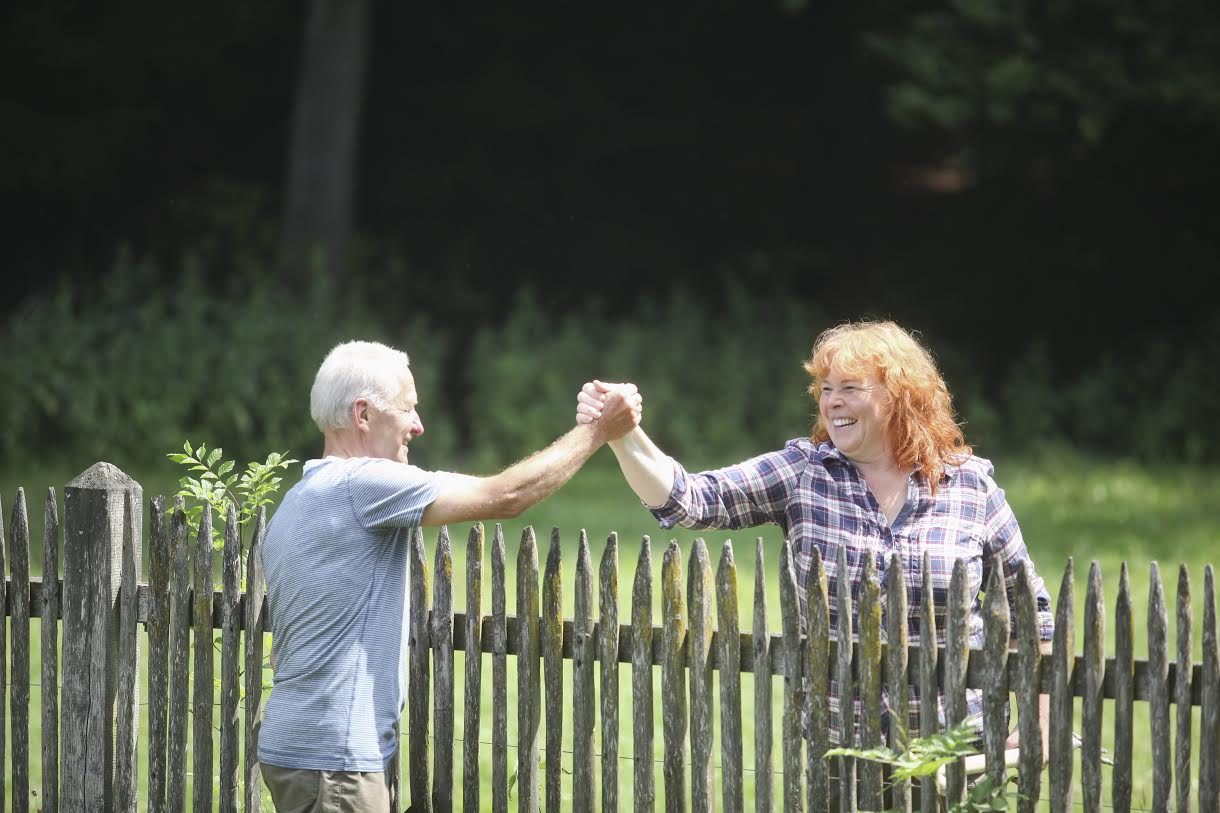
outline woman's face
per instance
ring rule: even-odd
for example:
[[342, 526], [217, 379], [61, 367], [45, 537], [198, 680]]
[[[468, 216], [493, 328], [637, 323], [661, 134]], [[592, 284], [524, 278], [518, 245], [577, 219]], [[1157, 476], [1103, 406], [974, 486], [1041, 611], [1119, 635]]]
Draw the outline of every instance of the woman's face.
[[872, 376], [843, 376], [833, 371], [822, 382], [819, 407], [822, 422], [835, 446], [853, 461], [864, 463], [882, 462], [892, 457], [889, 447], [887, 428], [890, 415], [890, 400], [888, 394]]

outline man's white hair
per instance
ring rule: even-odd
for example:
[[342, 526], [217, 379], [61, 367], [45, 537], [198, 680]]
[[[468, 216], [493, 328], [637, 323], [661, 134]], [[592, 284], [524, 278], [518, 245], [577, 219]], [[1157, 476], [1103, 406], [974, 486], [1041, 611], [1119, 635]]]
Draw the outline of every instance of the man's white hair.
[[376, 408], [383, 410], [397, 406], [409, 373], [409, 359], [406, 353], [377, 342], [363, 341], [351, 341], [334, 346], [320, 366], [311, 390], [310, 403], [311, 416], [321, 431], [347, 428], [351, 422], [351, 406], [357, 399], [364, 398]]

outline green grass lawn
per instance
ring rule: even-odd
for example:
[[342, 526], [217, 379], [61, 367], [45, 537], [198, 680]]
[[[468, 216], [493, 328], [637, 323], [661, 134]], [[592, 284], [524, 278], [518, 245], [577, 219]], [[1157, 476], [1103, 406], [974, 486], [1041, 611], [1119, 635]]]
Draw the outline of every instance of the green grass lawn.
[[[1191, 575], [1195, 658], [1200, 659], [1204, 565], [1220, 563], [1220, 537], [1215, 518], [1220, 508], [1220, 470], [1196, 467], [1145, 467], [1133, 464], [1062, 457], [1052, 459], [997, 461], [997, 481], [1006, 489], [1034, 559], [1054, 601], [1069, 557], [1075, 562], [1076, 649], [1082, 648], [1084, 598], [1090, 563], [1096, 561], [1103, 573], [1107, 655], [1114, 654], [1114, 610], [1120, 564], [1128, 562], [1134, 605], [1136, 658], [1145, 658], [1149, 562], [1159, 562], [1170, 614], [1170, 658], [1176, 650], [1174, 614], [1179, 565], [1185, 562]], [[616, 530], [620, 544], [619, 592], [620, 622], [629, 620], [632, 581], [642, 536], [651, 536], [654, 577], [660, 578], [662, 554], [672, 538], [682, 547], [685, 570], [695, 537], [706, 540], [714, 572], [724, 544], [731, 540], [735, 550], [743, 631], [751, 628], [756, 538], [764, 539], [770, 632], [781, 629], [777, 579], [781, 536], [774, 526], [733, 533], [719, 532], [661, 531], [618, 475], [611, 456], [603, 451], [558, 494], [515, 520], [503, 522], [508, 563], [508, 612], [515, 612], [515, 561], [522, 528], [532, 524], [538, 536], [540, 568], [544, 567], [552, 527], [560, 528], [563, 551], [563, 602], [565, 618], [573, 613], [577, 542], [582, 528], [589, 536], [595, 583], [606, 536]], [[17, 486], [25, 486], [34, 543], [31, 572], [41, 573], [42, 508], [48, 484], [55, 486], [62, 506], [63, 484], [79, 472], [29, 469], [0, 472], [6, 539], [11, 541], [9, 519]], [[624, 810], [630, 804], [632, 771], [630, 668], [620, 668], [619, 797]], [[1133, 786], [1135, 807], [1151, 806], [1151, 762], [1147, 713], [1137, 704]], [[491, 659], [483, 657], [482, 715], [477, 735], [481, 743], [481, 808], [491, 809]], [[747, 674], [742, 681], [746, 800], [752, 800], [755, 784], [753, 682]], [[454, 607], [465, 608], [465, 547], [470, 524], [450, 528], [454, 551]], [[168, 462], [146, 474], [129, 471], [144, 486], [146, 501], [156, 494], [173, 494], [177, 472]], [[41, 732], [37, 730], [41, 686], [31, 689], [31, 785], [40, 786]], [[564, 699], [565, 751], [561, 760], [565, 797], [571, 794], [571, 700]], [[782, 683], [773, 683], [773, 769], [780, 765], [779, 725]], [[461, 718], [464, 660], [457, 654], [456, 737], [466, 738]], [[483, 611], [490, 612], [490, 536], [495, 523], [488, 523], [485, 549]], [[510, 776], [516, 768], [516, 712], [510, 701], [508, 761]], [[462, 742], [454, 750], [455, 794], [461, 799]], [[34, 620], [33, 679], [38, 682], [38, 620]], [[1104, 745], [1112, 746], [1112, 710], [1107, 702]], [[654, 759], [661, 759], [662, 738], [659, 716], [654, 735]], [[1110, 768], [1103, 768], [1103, 803], [1110, 802]], [[140, 763], [141, 794], [147, 781], [146, 753]], [[515, 691], [515, 664], [509, 659], [509, 694]], [[659, 670], [654, 670], [654, 702], [659, 711]], [[660, 590], [654, 586], [654, 619], [659, 619]], [[426, 533], [430, 557], [435, 550], [435, 531]], [[662, 797], [660, 765], [655, 763], [656, 791]], [[141, 737], [146, 743], [147, 715], [142, 708]], [[779, 802], [780, 783], [772, 774], [773, 796]], [[1195, 710], [1193, 732], [1197, 744], [1199, 715]], [[595, 746], [600, 753], [600, 725], [594, 732]], [[1080, 799], [1077, 764], [1075, 799]], [[1044, 774], [1043, 797], [1050, 788]], [[12, 775], [6, 762], [6, 787]], [[564, 690], [570, 692], [570, 671]]]

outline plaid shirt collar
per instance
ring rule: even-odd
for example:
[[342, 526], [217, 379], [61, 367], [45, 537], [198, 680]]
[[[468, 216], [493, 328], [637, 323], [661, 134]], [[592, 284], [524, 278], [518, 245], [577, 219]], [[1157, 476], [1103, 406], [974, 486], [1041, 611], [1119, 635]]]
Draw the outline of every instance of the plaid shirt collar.
[[[855, 469], [854, 465], [850, 459], [829, 440], [817, 444], [820, 462], [829, 469], [828, 463], [833, 462], [840, 465], [845, 465]], [[942, 469], [941, 486], [946, 484], [959, 474], [960, 466], [947, 465]], [[916, 484], [921, 494], [928, 489], [923, 477], [915, 477]], [[930, 499], [930, 493], [925, 495]]]

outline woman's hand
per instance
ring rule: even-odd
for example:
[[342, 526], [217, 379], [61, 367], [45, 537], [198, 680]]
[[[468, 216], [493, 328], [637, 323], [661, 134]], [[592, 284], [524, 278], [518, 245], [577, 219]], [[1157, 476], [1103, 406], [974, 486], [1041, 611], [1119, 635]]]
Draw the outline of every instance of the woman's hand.
[[635, 385], [630, 383], [608, 383], [596, 380], [585, 383], [578, 394], [576, 420], [578, 424], [589, 424], [601, 418], [608, 396], [612, 393], [618, 392], [632, 406], [636, 426], [642, 421], [642, 396]]

